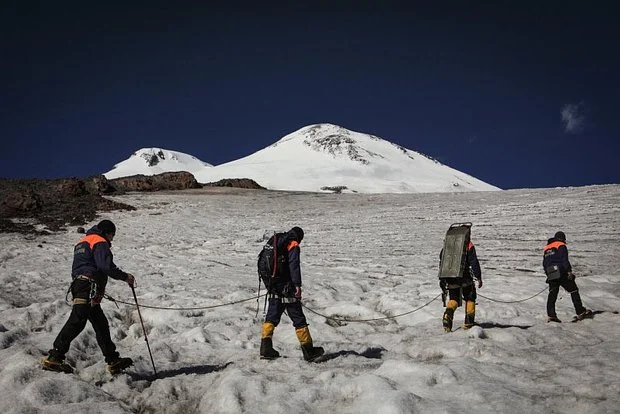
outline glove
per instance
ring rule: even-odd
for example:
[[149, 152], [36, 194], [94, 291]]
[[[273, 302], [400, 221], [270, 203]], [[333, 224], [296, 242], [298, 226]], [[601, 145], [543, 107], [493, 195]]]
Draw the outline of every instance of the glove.
[[301, 287], [295, 287], [295, 292], [294, 297], [300, 299], [301, 299], [302, 295], [302, 291]]
[[126, 281], [129, 286], [133, 287], [135, 282], [135, 277], [131, 274], [128, 273], [127, 276]]
[[478, 279], [478, 288], [481, 288], [483, 286], [483, 282], [482, 279]]
[[568, 279], [572, 281], [573, 280], [575, 279], [575, 275], [571, 272], [568, 272]]

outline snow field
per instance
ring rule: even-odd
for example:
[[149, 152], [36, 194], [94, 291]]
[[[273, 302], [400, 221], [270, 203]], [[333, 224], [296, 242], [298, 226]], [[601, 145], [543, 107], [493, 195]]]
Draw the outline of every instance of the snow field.
[[[447, 194], [394, 195], [340, 195], [249, 191], [215, 194], [199, 190], [175, 193], [129, 194], [117, 198], [139, 209], [107, 215], [119, 228], [113, 246], [116, 264], [137, 276], [136, 290], [159, 378], [154, 380], [137, 311], [131, 305], [103, 303], [118, 350], [135, 361], [135, 367], [114, 378], [107, 373], [90, 326], [73, 343], [67, 358], [76, 369], [74, 376], [43, 371], [37, 366], [71, 312], [63, 298], [69, 283], [72, 245], [81, 237], [73, 229], [47, 237], [0, 234], [0, 384], [5, 396], [0, 402], [0, 410], [7, 412], [197, 412], [210, 413], [273, 412], [342, 413], [573, 412], [596, 413], [614, 412], [620, 402], [620, 331], [618, 327], [620, 259], [620, 185], [578, 188]], [[357, 323], [330, 320], [305, 310], [315, 343], [326, 348], [327, 361], [317, 365], [303, 362], [291, 322], [285, 315], [274, 336], [274, 345], [285, 357], [272, 361], [258, 360], [263, 299], [256, 301], [256, 257], [267, 234], [299, 225], [307, 234], [301, 245], [304, 305], [325, 316], [348, 319], [375, 319], [421, 309], [402, 317]], [[477, 327], [444, 335], [441, 325], [442, 309], [437, 278], [438, 257], [445, 232], [452, 222], [473, 221], [472, 236], [483, 268], [484, 286], [478, 290]], [[562, 324], [546, 324], [546, 291], [524, 302], [513, 303], [541, 292], [545, 287], [541, 264], [545, 240], [560, 228], [567, 233], [570, 256], [585, 305], [596, 312], [595, 319], [573, 324], [570, 295], [562, 291], [556, 307]], [[132, 304], [131, 290], [123, 283], [110, 280], [107, 294]], [[202, 307], [249, 299], [236, 305], [194, 310], [165, 310], [146, 307]], [[461, 306], [454, 315], [457, 328], [465, 314]]]

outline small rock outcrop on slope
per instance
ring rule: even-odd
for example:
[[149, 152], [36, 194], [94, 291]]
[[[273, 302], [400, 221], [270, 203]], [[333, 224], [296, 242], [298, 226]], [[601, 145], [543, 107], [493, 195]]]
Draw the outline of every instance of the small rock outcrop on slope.
[[266, 189], [251, 179], [243, 178], [235, 178], [233, 179], [224, 179], [214, 182], [203, 184], [203, 186], [208, 187], [230, 187], [252, 189]]
[[132, 206], [107, 199], [101, 195], [114, 194], [117, 190], [102, 176], [95, 176], [83, 179], [73, 178], [51, 180], [29, 179], [12, 180], [6, 179], [0, 179], [0, 192], [3, 196], [0, 202], [0, 232], [41, 233], [60, 230], [67, 225], [82, 225], [95, 219], [98, 211], [125, 210], [135, 210]]
[[188, 172], [183, 171], [181, 172], [170, 172], [149, 176], [143, 175], [139, 175], [110, 179], [109, 182], [119, 191], [148, 191], [148, 192], [164, 190], [177, 190], [202, 188], [202, 185], [197, 182], [193, 175]]

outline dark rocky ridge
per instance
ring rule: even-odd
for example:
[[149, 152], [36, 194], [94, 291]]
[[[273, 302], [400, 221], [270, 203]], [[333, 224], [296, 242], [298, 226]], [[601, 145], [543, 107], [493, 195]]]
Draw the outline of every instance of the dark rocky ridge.
[[202, 185], [205, 187], [230, 187], [252, 189], [266, 189], [251, 179], [243, 178], [236, 178], [234, 179], [223, 179], [216, 182], [208, 183]]
[[198, 183], [193, 175], [188, 172], [182, 171], [180, 172], [169, 172], [151, 176], [142, 175], [138, 175], [113, 179], [107, 181], [118, 191], [124, 192], [133, 191], [146, 191], [148, 192], [166, 190], [176, 190], [202, 188], [202, 185]]
[[[192, 174], [185, 172], [171, 172], [152, 176], [139, 175], [108, 180], [103, 175], [84, 178], [71, 178], [50, 180], [38, 179], [0, 179], [0, 232], [39, 233], [43, 234], [62, 229], [66, 226], [83, 225], [96, 219], [99, 213], [115, 210], [135, 210], [133, 206], [107, 199], [104, 195], [118, 195], [132, 191], [145, 191], [180, 190], [201, 188], [204, 186], [197, 182]], [[252, 180], [246, 179], [230, 179], [204, 185], [216, 187], [263, 188]], [[42, 225], [45, 230], [37, 230]]]
[[[107, 180], [104, 176], [95, 176], [83, 179], [77, 178], [72, 178], [52, 180], [28, 179], [11, 180], [7, 179], [0, 179], [0, 232], [41, 233], [60, 230], [67, 225], [80, 225], [95, 220], [98, 211], [125, 210], [133, 210], [134, 207], [104, 198], [103, 194], [113, 194], [118, 192]], [[44, 231], [37, 230], [37, 225], [42, 225], [46, 227]]]

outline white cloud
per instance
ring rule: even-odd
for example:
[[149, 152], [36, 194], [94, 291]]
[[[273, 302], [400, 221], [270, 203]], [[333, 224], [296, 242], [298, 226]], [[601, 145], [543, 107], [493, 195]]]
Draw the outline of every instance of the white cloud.
[[575, 104], [566, 104], [562, 107], [561, 112], [561, 119], [566, 133], [576, 134], [582, 132], [584, 127], [585, 119], [584, 107], [584, 103], [582, 102]]

